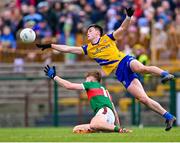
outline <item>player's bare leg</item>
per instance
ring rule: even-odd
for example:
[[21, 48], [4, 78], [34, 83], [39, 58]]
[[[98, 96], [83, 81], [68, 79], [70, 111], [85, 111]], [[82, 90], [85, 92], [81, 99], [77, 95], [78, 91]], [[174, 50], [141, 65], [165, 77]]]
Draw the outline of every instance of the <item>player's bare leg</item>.
[[162, 83], [166, 83], [165, 82], [174, 78], [174, 75], [168, 73], [168, 72], [161, 69], [155, 66], [146, 66], [141, 63], [140, 62], [136, 60], [132, 60], [130, 63], [130, 67], [132, 71], [138, 73], [144, 73], [142, 74], [147, 73], [158, 75], [161, 76], [162, 80], [161, 78]]
[[127, 89], [128, 91], [129, 92], [137, 99], [142, 103], [146, 105], [154, 111], [160, 114], [161, 115], [163, 115], [166, 111], [160, 104], [148, 97], [143, 88], [139, 80], [138, 79], [134, 79], [131, 83]]
[[166, 125], [167, 123], [166, 130], [166, 131], [171, 129], [173, 124], [175, 121], [176, 120], [175, 117], [168, 112], [157, 102], [148, 97], [143, 88], [139, 80], [138, 79], [134, 79], [131, 83], [127, 89], [128, 91], [129, 92], [137, 99], [142, 103], [149, 107], [150, 108], [154, 111], [158, 113], [163, 116], [166, 120]]
[[90, 124], [81, 124], [83, 125], [78, 125], [73, 128], [73, 133], [77, 133], [81, 134], [86, 133], [91, 133], [98, 132], [90, 128]]
[[93, 117], [90, 123], [90, 128], [91, 128], [95, 130], [108, 132], [112, 132], [127, 133], [131, 132], [133, 131], [128, 129], [117, 127], [119, 126], [116, 126], [113, 124], [108, 123], [104, 117], [103, 115], [98, 115], [94, 117]]

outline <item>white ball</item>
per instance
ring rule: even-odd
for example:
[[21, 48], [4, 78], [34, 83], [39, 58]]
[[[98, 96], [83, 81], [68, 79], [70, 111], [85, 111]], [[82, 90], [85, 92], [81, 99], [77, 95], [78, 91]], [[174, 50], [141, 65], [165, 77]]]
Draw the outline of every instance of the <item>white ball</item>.
[[20, 37], [23, 42], [28, 43], [34, 42], [36, 38], [36, 35], [34, 31], [30, 28], [27, 28], [23, 29], [20, 33]]

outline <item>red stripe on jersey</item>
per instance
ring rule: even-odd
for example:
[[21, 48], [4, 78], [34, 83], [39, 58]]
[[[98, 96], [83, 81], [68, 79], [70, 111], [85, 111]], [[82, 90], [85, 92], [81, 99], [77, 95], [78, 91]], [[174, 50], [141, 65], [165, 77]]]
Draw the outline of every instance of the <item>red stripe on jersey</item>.
[[96, 88], [98, 89], [90, 89], [87, 91], [88, 99], [89, 101], [92, 97], [96, 96], [100, 96], [98, 95], [104, 96], [104, 93], [102, 89]]

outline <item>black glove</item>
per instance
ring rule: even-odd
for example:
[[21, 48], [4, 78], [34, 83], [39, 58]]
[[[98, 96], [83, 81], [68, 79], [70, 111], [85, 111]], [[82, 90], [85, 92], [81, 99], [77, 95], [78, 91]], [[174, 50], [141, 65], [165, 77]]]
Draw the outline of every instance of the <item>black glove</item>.
[[126, 8], [126, 12], [128, 16], [129, 17], [130, 17], [134, 14], [134, 10], [131, 6], [130, 8]]
[[54, 78], [56, 75], [56, 70], [55, 66], [51, 67], [50, 68], [48, 64], [45, 68], [44, 66], [44, 71], [47, 76], [52, 79], [54, 79]]
[[46, 49], [51, 48], [51, 44], [37, 44], [35, 45], [39, 48], [41, 48], [41, 50], [45, 50]]

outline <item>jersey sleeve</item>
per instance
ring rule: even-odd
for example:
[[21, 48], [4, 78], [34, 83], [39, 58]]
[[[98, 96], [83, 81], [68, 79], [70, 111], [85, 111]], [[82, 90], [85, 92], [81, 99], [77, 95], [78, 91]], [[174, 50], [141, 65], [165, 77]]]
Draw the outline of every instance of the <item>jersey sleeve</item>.
[[113, 33], [109, 34], [106, 35], [112, 40], [115, 41], [115, 39], [113, 35]]
[[83, 45], [82, 48], [83, 53], [86, 55], [87, 55], [87, 51], [88, 45]]
[[84, 90], [88, 90], [90, 87], [90, 82], [86, 82], [82, 83], [82, 85]]
[[84, 84], [82, 83], [81, 85], [83, 89], [84, 91], [85, 89]]

